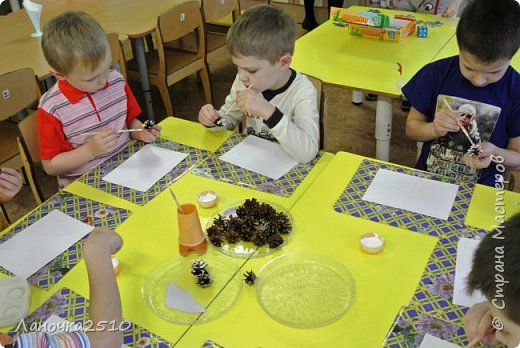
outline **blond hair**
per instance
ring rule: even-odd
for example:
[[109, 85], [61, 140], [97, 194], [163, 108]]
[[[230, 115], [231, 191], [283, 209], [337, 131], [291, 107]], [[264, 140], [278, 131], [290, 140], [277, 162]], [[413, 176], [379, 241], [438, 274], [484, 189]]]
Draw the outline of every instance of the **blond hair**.
[[253, 56], [257, 58], [267, 60], [272, 64], [276, 63], [283, 55], [288, 54], [292, 55], [294, 51], [296, 24], [292, 17], [281, 9], [267, 5], [260, 5], [252, 7], [243, 13], [240, 17], [231, 27], [227, 35], [227, 46], [229, 51], [232, 56]]
[[97, 21], [92, 17], [86, 13], [81, 11], [67, 11], [49, 21], [43, 29], [42, 48], [45, 57], [49, 65], [58, 72], [65, 75], [71, 72], [74, 68], [79, 66], [90, 69], [91, 71], [95, 70], [106, 57], [108, 51], [110, 51], [105, 32]]

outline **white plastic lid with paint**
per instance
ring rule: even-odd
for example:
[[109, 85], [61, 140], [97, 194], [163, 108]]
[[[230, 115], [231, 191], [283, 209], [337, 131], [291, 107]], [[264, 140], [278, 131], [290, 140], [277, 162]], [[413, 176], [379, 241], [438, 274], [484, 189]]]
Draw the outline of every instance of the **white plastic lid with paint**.
[[22, 277], [17, 276], [9, 278], [0, 279], [0, 327], [18, 324], [20, 320], [26, 316], [29, 308], [30, 292], [30, 288], [26, 279]]

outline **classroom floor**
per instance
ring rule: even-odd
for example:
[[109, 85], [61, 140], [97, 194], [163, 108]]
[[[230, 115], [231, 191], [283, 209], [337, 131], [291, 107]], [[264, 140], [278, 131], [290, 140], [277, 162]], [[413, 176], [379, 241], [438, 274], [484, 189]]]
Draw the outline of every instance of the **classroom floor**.
[[[351, 102], [352, 91], [341, 87], [324, 85], [325, 100], [324, 107], [324, 113], [328, 121], [325, 130], [326, 145], [325, 150], [331, 152], [346, 151], [375, 158], [375, 149], [374, 128], [376, 101], [366, 101], [360, 106], [354, 106]], [[196, 76], [192, 76], [176, 84], [169, 89], [172, 97], [175, 116], [196, 121], [199, 109], [205, 103], [201, 86]], [[406, 138], [404, 131], [404, 123], [407, 115], [400, 110], [400, 100], [395, 100], [393, 106], [393, 126], [391, 146], [391, 162], [411, 166], [415, 163], [416, 143]], [[222, 105], [237, 72], [225, 48], [209, 62], [210, 67], [214, 100], [214, 104], [217, 108]], [[13, 222], [25, 214], [36, 206], [30, 189], [24, 186], [19, 194], [10, 202], [6, 206], [10, 218]], [[56, 179], [40, 171], [37, 176], [46, 199], [57, 191]], [[160, 95], [157, 89], [151, 88], [156, 120], [160, 121], [166, 116]], [[300, 24], [303, 19], [303, 6], [295, 5], [284, 5], [283, 7], [295, 16], [296, 20]], [[139, 83], [130, 83], [139, 102], [143, 105]], [[317, 13], [319, 20], [325, 18], [326, 13], [318, 8]], [[299, 24], [298, 29], [299, 36], [305, 33]]]

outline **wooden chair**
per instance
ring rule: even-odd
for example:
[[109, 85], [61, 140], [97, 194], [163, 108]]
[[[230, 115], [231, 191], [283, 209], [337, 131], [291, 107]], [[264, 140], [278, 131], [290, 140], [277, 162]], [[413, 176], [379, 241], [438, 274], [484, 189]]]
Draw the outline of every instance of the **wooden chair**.
[[[156, 29], [157, 49], [147, 53], [146, 58], [150, 82], [159, 88], [168, 116], [174, 116], [173, 108], [168, 87], [194, 73], [198, 74], [202, 82], [206, 103], [212, 103], [212, 96], [208, 70], [205, 58], [206, 46], [203, 22], [199, 2], [195, 1], [187, 1], [167, 10], [158, 17], [158, 25]], [[198, 46], [195, 52], [171, 47], [166, 48], [165, 45], [195, 32]], [[140, 80], [136, 61], [133, 59], [127, 62], [127, 73], [129, 79]]]
[[6, 209], [2, 206], [4, 205], [0, 205], [0, 232], [9, 226], [9, 223], [6, 216], [7, 215], [4, 210]]
[[[0, 76], [0, 166], [5, 166], [17, 169], [25, 168], [17, 138], [19, 133], [17, 124], [8, 120], [9, 117], [20, 112], [24, 112], [29, 113], [29, 117], [37, 112], [28, 108], [36, 103], [41, 95], [40, 89], [35, 75], [32, 69], [26, 68], [7, 73]], [[36, 182], [26, 173], [26, 180], [32, 188], [36, 186]], [[35, 195], [35, 200], [41, 204], [41, 195]], [[37, 191], [33, 190], [33, 193]]]
[[222, 48], [226, 48], [226, 36], [231, 24], [228, 20], [230, 17], [233, 24], [236, 21], [240, 15], [240, 7], [239, 0], [202, 0], [202, 10], [204, 18], [206, 39], [206, 60], [211, 59], [212, 56]]
[[107, 38], [111, 51], [112, 56], [112, 60], [111, 65], [117, 67], [119, 71], [126, 79], [127, 75], [126, 68], [126, 62], [122, 45], [122, 41], [127, 40], [127, 37], [120, 37], [120, 34], [112, 32], [108, 32], [110, 33], [106, 33]]
[[39, 140], [37, 128], [37, 115], [35, 111], [19, 122], [18, 126], [20, 135], [17, 139], [19, 148], [23, 163], [25, 174], [29, 183], [32, 192], [37, 204], [41, 204], [45, 199], [37, 182], [35, 174], [35, 166], [41, 162], [39, 150]]
[[309, 75], [306, 75], [312, 83], [316, 89], [317, 95], [317, 102], [319, 114], [319, 120], [320, 138], [320, 142], [319, 146], [320, 150], [324, 149], [325, 138], [324, 119], [325, 118], [324, 111], [325, 100], [323, 92], [323, 82], [319, 79]]

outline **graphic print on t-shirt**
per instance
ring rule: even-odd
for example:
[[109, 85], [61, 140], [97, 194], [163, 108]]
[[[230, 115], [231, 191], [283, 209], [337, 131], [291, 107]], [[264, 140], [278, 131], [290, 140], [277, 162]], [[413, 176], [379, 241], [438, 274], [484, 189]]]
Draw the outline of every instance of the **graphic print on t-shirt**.
[[[464, 164], [463, 156], [472, 145], [462, 130], [458, 132], [450, 132], [446, 135], [433, 140], [429, 154], [426, 162], [428, 171], [434, 173], [458, 179], [464, 181], [476, 181], [480, 175], [478, 171]], [[458, 113], [460, 125], [464, 128], [472, 140], [476, 144], [488, 141], [502, 109], [496, 106], [461, 98], [443, 95], [439, 95], [437, 99], [436, 109], [436, 113], [443, 108], [450, 108]]]

